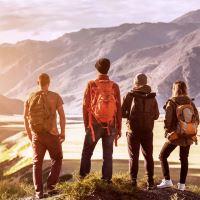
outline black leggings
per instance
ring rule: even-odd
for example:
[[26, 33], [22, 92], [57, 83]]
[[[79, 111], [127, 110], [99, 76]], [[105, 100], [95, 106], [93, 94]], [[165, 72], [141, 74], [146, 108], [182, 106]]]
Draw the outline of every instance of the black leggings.
[[[159, 158], [160, 158], [162, 170], [164, 176], [166, 180], [170, 180], [170, 176], [169, 167], [167, 159], [171, 153], [177, 146], [178, 145], [171, 144], [168, 142], [166, 142], [162, 148]], [[188, 171], [188, 158], [190, 147], [190, 145], [186, 146], [180, 146], [180, 154], [179, 152], [181, 164], [180, 178], [180, 182], [181, 184], [185, 184]]]

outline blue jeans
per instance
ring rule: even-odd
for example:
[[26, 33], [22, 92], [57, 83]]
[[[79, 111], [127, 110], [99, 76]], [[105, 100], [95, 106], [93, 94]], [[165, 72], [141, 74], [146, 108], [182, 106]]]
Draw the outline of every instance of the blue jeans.
[[94, 124], [96, 125], [93, 125], [95, 134], [95, 142], [92, 141], [91, 137], [90, 130], [88, 130], [87, 129], [83, 147], [82, 154], [80, 169], [80, 176], [84, 177], [90, 173], [91, 167], [91, 158], [96, 145], [100, 138], [101, 140], [102, 138], [103, 158], [102, 175], [102, 179], [109, 180], [113, 179], [112, 178], [112, 173], [113, 169], [112, 162], [113, 148], [113, 144], [116, 134], [116, 130], [114, 127], [110, 127], [110, 135], [108, 135], [107, 129], [103, 128], [102, 127], [102, 126], [98, 124]]

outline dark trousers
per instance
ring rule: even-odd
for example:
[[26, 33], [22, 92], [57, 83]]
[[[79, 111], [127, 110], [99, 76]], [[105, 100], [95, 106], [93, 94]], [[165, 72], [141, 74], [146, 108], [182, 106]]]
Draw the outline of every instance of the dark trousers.
[[85, 138], [83, 147], [82, 154], [80, 169], [80, 176], [84, 177], [90, 173], [91, 167], [91, 158], [96, 145], [100, 138], [101, 140], [102, 138], [103, 158], [102, 175], [102, 179], [109, 180], [113, 179], [112, 178], [112, 173], [113, 169], [112, 165], [113, 145], [116, 133], [116, 129], [112, 128], [110, 128], [111, 132], [109, 136], [108, 133], [106, 129], [101, 127], [100, 125], [94, 125], [95, 137], [95, 141], [94, 143], [91, 139], [90, 131], [87, 131]]
[[34, 134], [32, 139], [33, 155], [33, 179], [35, 190], [37, 194], [42, 195], [43, 193], [42, 169], [43, 162], [46, 151], [48, 151], [51, 159], [51, 170], [48, 177], [47, 182], [47, 189], [50, 190], [54, 189], [54, 188], [57, 183], [59, 179], [59, 175], [61, 170], [62, 160], [63, 156], [62, 151], [62, 147], [60, 142], [58, 136], [47, 133], [44, 133], [40, 134]]
[[153, 151], [153, 133], [151, 132], [142, 132], [136, 131], [138, 132], [127, 133], [128, 151], [130, 159], [129, 162], [130, 175], [132, 180], [135, 179], [137, 179], [138, 172], [139, 158], [140, 147], [141, 145], [142, 152], [145, 159], [145, 164], [146, 172], [148, 179], [149, 182], [153, 182], [154, 170]]
[[[170, 176], [169, 167], [167, 159], [171, 153], [177, 146], [177, 145], [172, 144], [168, 142], [166, 142], [162, 148], [159, 158], [160, 158], [162, 168], [163, 176], [164, 176], [166, 180], [170, 180]], [[179, 152], [181, 164], [180, 178], [180, 182], [181, 184], [185, 184], [186, 179], [188, 171], [188, 158], [190, 147], [190, 145], [186, 146], [180, 146], [180, 154]]]

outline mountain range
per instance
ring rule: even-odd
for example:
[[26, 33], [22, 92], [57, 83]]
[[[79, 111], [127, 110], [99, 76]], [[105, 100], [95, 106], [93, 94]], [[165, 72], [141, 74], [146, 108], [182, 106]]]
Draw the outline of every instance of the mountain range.
[[0, 115], [9, 115], [18, 114], [22, 114], [23, 110], [23, 101], [16, 99], [11, 99], [6, 97], [2, 95], [0, 95]]
[[0, 93], [5, 96], [25, 100], [30, 92], [36, 89], [37, 77], [40, 73], [45, 72], [51, 75], [51, 89], [60, 93], [64, 100], [66, 113], [75, 114], [81, 114], [81, 108], [83, 92], [88, 80], [93, 79], [97, 76], [94, 66], [97, 59], [101, 57], [106, 57], [110, 59], [112, 64], [109, 74], [112, 79], [117, 82], [120, 86], [122, 96], [132, 88], [133, 77], [138, 73], [146, 73], [153, 90], [157, 92], [157, 98], [161, 108], [164, 103], [171, 95], [171, 89], [172, 83], [176, 80], [184, 80], [188, 84], [190, 95], [195, 98], [195, 102], [200, 106], [200, 79], [199, 81], [200, 69], [200, 9], [186, 14], [176, 19], [169, 23], [157, 22], [159, 23], [124, 24], [117, 27], [82, 29], [77, 32], [67, 33], [55, 40], [49, 41], [39, 41], [27, 40], [19, 42], [15, 44], [4, 44], [0, 45]]

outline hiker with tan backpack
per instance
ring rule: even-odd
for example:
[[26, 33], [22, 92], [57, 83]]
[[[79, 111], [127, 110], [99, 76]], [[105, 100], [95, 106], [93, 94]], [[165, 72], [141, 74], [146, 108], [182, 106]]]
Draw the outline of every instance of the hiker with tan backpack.
[[167, 140], [163, 146], [159, 157], [161, 162], [162, 170], [164, 178], [161, 183], [156, 187], [160, 188], [164, 188], [174, 186], [170, 177], [169, 167], [167, 159], [175, 148], [178, 146], [180, 147], [180, 159], [181, 163], [180, 178], [178, 185], [178, 190], [185, 190], [185, 185], [188, 169], [188, 159], [190, 147], [193, 142], [197, 143], [197, 129], [199, 122], [199, 115], [196, 107], [192, 100], [188, 97], [186, 84], [182, 81], [176, 81], [173, 85], [172, 93], [172, 97], [166, 103], [164, 107], [165, 111], [166, 111], [164, 123], [165, 125], [165, 136]]
[[[63, 101], [59, 94], [49, 91], [50, 79], [48, 74], [42, 73], [38, 79], [39, 91], [33, 92], [25, 103], [24, 114], [24, 118], [25, 128], [32, 145], [33, 151], [33, 180], [36, 194], [35, 195], [35, 199], [42, 199], [44, 196], [42, 176], [42, 166], [44, 158], [46, 151], [48, 151], [51, 159], [51, 170], [47, 179], [47, 191], [49, 195], [56, 194], [55, 186], [58, 182], [59, 176], [61, 170], [62, 160], [63, 156], [61, 143], [65, 140], [65, 115], [63, 107]], [[61, 132], [59, 133], [57, 126], [57, 111], [60, 119], [60, 124]]]
[[98, 71], [98, 75], [97, 79], [89, 82], [85, 91], [83, 102], [83, 114], [85, 129], [86, 134], [85, 137], [82, 154], [80, 170], [80, 176], [83, 178], [90, 173], [91, 165], [91, 158], [95, 147], [100, 138], [102, 140], [103, 156], [102, 177], [107, 183], [111, 183], [112, 175], [112, 164], [113, 144], [121, 135], [121, 110], [120, 91], [118, 85], [114, 82], [109, 79], [108, 73], [110, 66], [110, 61], [105, 58], [101, 58], [96, 62], [95, 67]]

